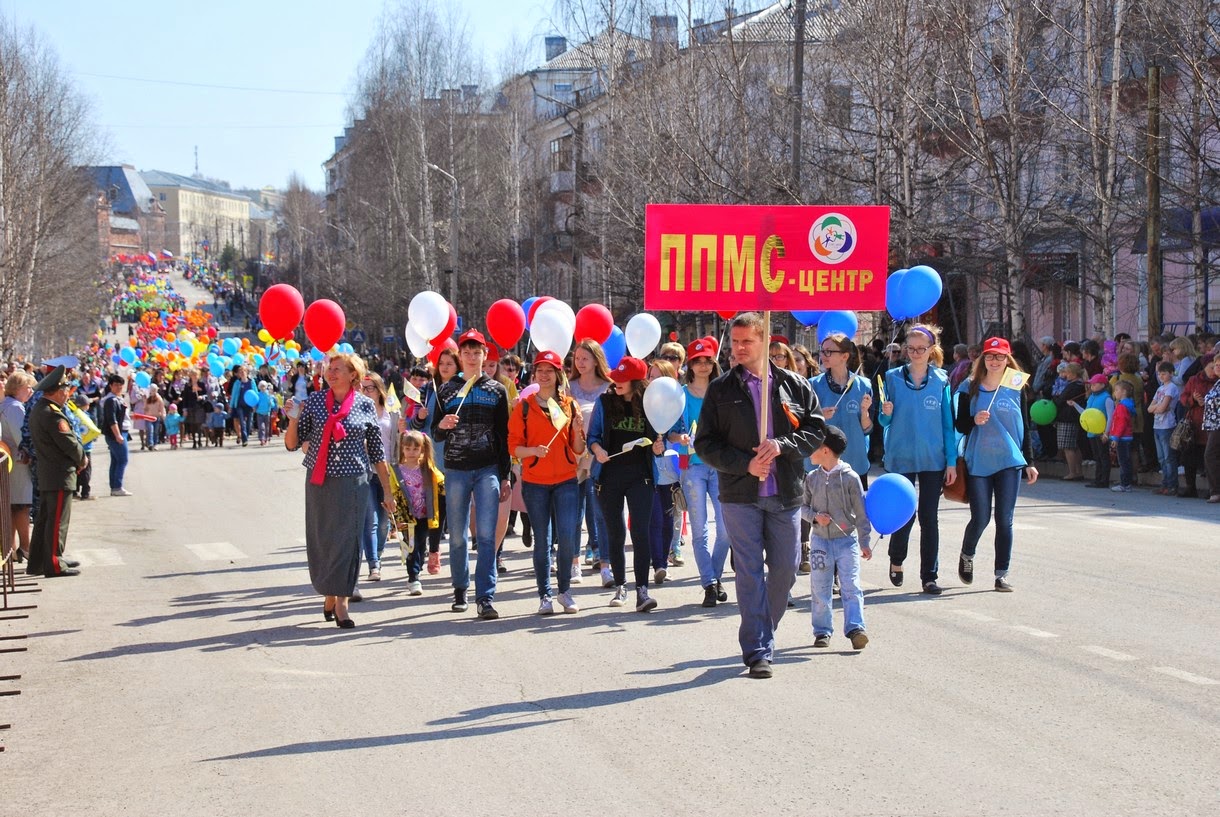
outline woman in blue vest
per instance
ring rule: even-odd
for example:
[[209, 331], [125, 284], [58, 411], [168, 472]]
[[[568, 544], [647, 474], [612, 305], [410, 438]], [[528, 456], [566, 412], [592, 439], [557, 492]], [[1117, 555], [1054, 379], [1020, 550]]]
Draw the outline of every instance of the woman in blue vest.
[[868, 436], [873, 427], [869, 412], [873, 399], [871, 386], [867, 379], [853, 372], [850, 367], [858, 366], [858, 352], [854, 343], [843, 333], [831, 333], [820, 343], [820, 355], [824, 372], [812, 378], [811, 383], [827, 423], [842, 430], [847, 440], [847, 447], [842, 457], [860, 477], [864, 488], [868, 486], [867, 474], [870, 467], [868, 455]]
[[1033, 464], [1028, 400], [1026, 389], [1001, 386], [1007, 368], [1021, 371], [1012, 356], [1008, 340], [992, 337], [983, 342], [983, 353], [975, 363], [970, 379], [960, 385], [955, 422], [957, 430], [966, 435], [967, 492], [971, 516], [964, 535], [958, 570], [961, 581], [969, 586], [973, 579], [973, 561], [978, 541], [991, 519], [993, 498], [996, 518], [995, 549], [995, 591], [1013, 592], [1007, 580], [1013, 541], [1013, 517], [1022, 471], [1029, 485], [1036, 482], [1039, 474]]
[[[942, 368], [943, 353], [938, 344], [940, 327], [920, 324], [911, 327], [906, 334], [904, 349], [908, 362], [885, 372], [882, 410], [878, 418], [885, 431], [885, 467], [888, 472], [901, 474], [917, 487], [919, 493], [917, 516], [920, 527], [920, 578], [924, 594], [940, 595], [943, 589], [937, 584], [939, 544], [938, 511], [942, 484], [952, 484], [956, 478], [956, 438], [948, 377]], [[913, 519], [892, 535], [889, 546], [890, 564], [889, 579], [895, 587], [903, 584], [903, 563], [907, 555], [909, 538], [914, 523]]]

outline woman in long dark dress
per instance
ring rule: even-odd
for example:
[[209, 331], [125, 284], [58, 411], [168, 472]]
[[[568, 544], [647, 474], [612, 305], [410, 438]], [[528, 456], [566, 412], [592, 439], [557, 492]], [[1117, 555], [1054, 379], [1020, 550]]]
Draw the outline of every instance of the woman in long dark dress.
[[284, 406], [290, 422], [284, 436], [287, 450], [306, 449], [304, 465], [310, 474], [306, 487], [306, 549], [311, 581], [314, 589], [325, 597], [323, 616], [345, 630], [355, 626], [348, 614], [348, 601], [354, 591], [359, 574], [361, 541], [365, 532], [370, 490], [369, 473], [374, 470], [382, 488], [387, 514], [393, 514], [395, 507], [374, 402], [360, 393], [359, 386], [366, 373], [363, 361], [358, 356], [341, 354], [330, 357], [324, 374], [329, 389], [310, 394], [303, 406], [289, 399]]

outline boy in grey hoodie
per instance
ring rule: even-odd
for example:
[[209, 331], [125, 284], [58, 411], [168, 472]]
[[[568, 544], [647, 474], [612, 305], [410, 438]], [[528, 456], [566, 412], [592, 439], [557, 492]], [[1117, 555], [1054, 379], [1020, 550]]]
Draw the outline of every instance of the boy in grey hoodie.
[[833, 631], [832, 610], [832, 583], [837, 568], [844, 615], [844, 632], [855, 650], [863, 649], [868, 643], [863, 617], [863, 593], [860, 586], [860, 558], [870, 559], [872, 554], [869, 542], [872, 530], [865, 512], [861, 480], [850, 465], [840, 459], [848, 443], [843, 431], [828, 425], [824, 444], [814, 451], [810, 459], [816, 468], [805, 477], [802, 517], [811, 522], [811, 570], [812, 622], [815, 638], [814, 647], [827, 648]]

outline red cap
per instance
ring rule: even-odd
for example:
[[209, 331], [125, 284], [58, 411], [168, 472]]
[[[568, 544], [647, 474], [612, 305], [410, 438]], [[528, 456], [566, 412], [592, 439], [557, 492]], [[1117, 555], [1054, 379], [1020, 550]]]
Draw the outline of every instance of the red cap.
[[647, 376], [647, 366], [642, 360], [624, 355], [617, 367], [609, 373], [611, 380], [617, 383], [623, 383], [638, 380], [645, 380]]
[[1108, 381], [1104, 374], [1096, 374], [1089, 378], [1089, 384], [1106, 384]]
[[458, 347], [468, 343], [476, 343], [485, 347], [487, 346], [484, 335], [476, 329], [470, 329], [458, 337]]
[[563, 362], [559, 355], [552, 351], [546, 351], [538, 353], [533, 362], [534, 368], [541, 364], [547, 364], [553, 367], [558, 371], [563, 371]]
[[770, 338], [770, 343], [782, 343], [786, 345], [790, 345], [789, 339], [785, 336], [781, 334], [773, 334]]
[[715, 358], [716, 354], [713, 343], [710, 343], [708, 338], [701, 338], [689, 344], [686, 351], [688, 362], [701, 357]]
[[715, 337], [710, 335], [704, 337], [702, 340], [709, 344], [714, 354], [718, 354], [720, 349], [720, 341]]
[[493, 361], [499, 361], [501, 358], [501, 353], [498, 347], [491, 343], [487, 348], [486, 360]]
[[983, 354], [998, 354], [1011, 355], [1011, 348], [1009, 343], [1006, 339], [998, 337], [992, 337], [984, 341], [983, 346]]

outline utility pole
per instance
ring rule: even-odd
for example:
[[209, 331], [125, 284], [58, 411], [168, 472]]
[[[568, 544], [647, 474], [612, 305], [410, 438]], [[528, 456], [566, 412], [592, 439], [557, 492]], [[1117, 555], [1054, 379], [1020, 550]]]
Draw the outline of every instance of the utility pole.
[[1146, 233], [1147, 251], [1146, 255], [1147, 277], [1147, 332], [1149, 338], [1162, 333], [1163, 325], [1163, 262], [1160, 244], [1161, 228], [1160, 179], [1159, 166], [1160, 148], [1160, 67], [1156, 63], [1149, 65], [1147, 81], [1148, 104], [1147, 117], [1146, 171], [1147, 210]]
[[793, 56], [793, 75], [792, 96], [793, 110], [791, 176], [792, 195], [798, 204], [802, 201], [801, 190], [802, 135], [804, 70], [804, 54], [807, 8], [807, 0], [796, 0], [794, 9], [795, 21], [795, 34]]

